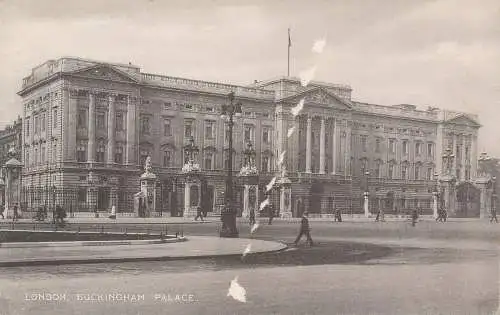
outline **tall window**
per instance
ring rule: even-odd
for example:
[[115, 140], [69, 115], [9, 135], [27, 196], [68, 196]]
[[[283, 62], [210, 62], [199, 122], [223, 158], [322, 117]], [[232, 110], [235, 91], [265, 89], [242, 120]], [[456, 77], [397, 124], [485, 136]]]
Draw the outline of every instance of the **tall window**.
[[401, 178], [403, 179], [407, 179], [408, 171], [408, 166], [405, 164], [404, 163], [401, 167]]
[[123, 112], [116, 112], [115, 115], [115, 129], [119, 131], [125, 130], [124, 129], [124, 116]]
[[30, 165], [29, 155], [29, 151], [27, 150], [25, 153], [25, 165], [28, 166]]
[[168, 150], [165, 150], [163, 154], [163, 167], [171, 167], [172, 165], [172, 151]]
[[389, 163], [388, 166], [388, 177], [389, 179], [393, 179], [394, 177], [394, 165], [393, 163]]
[[105, 114], [103, 113], [98, 113], [96, 118], [97, 122], [97, 129], [101, 129], [99, 130], [105, 129]]
[[414, 176], [415, 174], [414, 178], [415, 180], [419, 180], [420, 178], [420, 165], [415, 165], [414, 170]]
[[104, 162], [105, 150], [105, 146], [103, 142], [99, 143], [97, 147], [96, 158], [96, 162]]
[[37, 134], [39, 131], [39, 117], [37, 116], [35, 116], [34, 121], [35, 126], [34, 127], [34, 134]]
[[415, 153], [417, 156], [421, 155], [422, 152], [421, 151], [422, 144], [419, 142], [418, 141], [415, 145]]
[[380, 153], [381, 151], [381, 142], [379, 138], [377, 138], [375, 142], [375, 151], [376, 153]]
[[204, 168], [208, 170], [212, 170], [213, 168], [213, 152], [205, 152], [204, 163]]
[[78, 113], [78, 127], [81, 128], [85, 128], [87, 127], [86, 120], [86, 111], [84, 110], [79, 110]]
[[168, 137], [172, 135], [171, 124], [171, 120], [169, 119], [164, 119], [164, 130], [163, 134]]
[[86, 188], [80, 188], [78, 191], [78, 202], [82, 203], [88, 201], [86, 200], [87, 198], [87, 192]]
[[380, 178], [380, 171], [381, 167], [381, 163], [379, 160], [375, 162], [375, 166], [374, 173], [376, 174], [374, 174], [376, 178]]
[[205, 123], [205, 139], [209, 139], [210, 140], [215, 138], [215, 122], [210, 120], [206, 120]]
[[365, 152], [367, 151], [367, 136], [361, 136], [361, 143], [362, 151]]
[[231, 135], [229, 131], [229, 127], [226, 123], [225, 125], [225, 131], [224, 135], [225, 133], [224, 140], [225, 144], [228, 144], [229, 142], [229, 138], [230, 140]]
[[427, 146], [427, 156], [429, 157], [433, 157], [434, 154], [433, 149], [433, 145], [432, 143], [428, 143]]
[[267, 156], [262, 156], [261, 167], [261, 171], [264, 172], [270, 172], [270, 158]]
[[86, 146], [84, 143], [79, 143], [79, 145], [77, 147], [77, 161], [80, 162], [85, 162], [87, 161]]
[[461, 145], [457, 145], [456, 148], [456, 152], [455, 157], [456, 155], [456, 161], [459, 162], [461, 161], [462, 154]]
[[115, 148], [115, 157], [114, 159], [116, 164], [122, 164], [123, 162], [123, 146], [120, 145]]
[[470, 168], [466, 167], [465, 170], [465, 180], [470, 180]]
[[41, 155], [40, 160], [41, 164], [44, 164], [46, 159], [46, 149], [44, 145], [42, 145], [41, 150]]
[[38, 165], [38, 150], [39, 149], [35, 148], [34, 159], [34, 165]]
[[427, 168], [426, 179], [428, 180], [432, 180], [433, 178], [433, 168], [429, 167]]
[[30, 121], [28, 117], [25, 121], [26, 129], [26, 137], [28, 137], [30, 133]]
[[45, 115], [46, 117], [45, 113], [42, 113], [41, 118], [41, 131], [44, 132], [45, 130], [46, 124]]
[[395, 139], [389, 139], [389, 152], [393, 154], [395, 153]]
[[367, 166], [367, 160], [365, 159], [361, 159], [360, 161], [361, 167], [360, 172], [361, 170], [361, 174], [359, 175], [363, 175], [368, 171]]
[[184, 125], [184, 137], [187, 138], [193, 137], [194, 133], [194, 122], [191, 120], [185, 120]]
[[53, 110], [53, 118], [52, 125], [54, 129], [57, 128], [58, 124], [58, 115], [57, 110]]
[[408, 142], [407, 140], [403, 140], [402, 143], [402, 151], [404, 155], [407, 155], [408, 153]]
[[466, 146], [465, 149], [465, 155], [466, 161], [470, 161], [470, 150], [469, 146]]
[[268, 144], [271, 142], [271, 138], [270, 129], [269, 127], [264, 127], [262, 133], [262, 139], [263, 143]]
[[254, 129], [253, 125], [245, 125], [244, 128], [244, 141], [247, 142], [254, 142]]
[[149, 135], [150, 133], [150, 117], [146, 116], [142, 116], [144, 117], [141, 117], [141, 133], [145, 135]]
[[53, 145], [52, 154], [52, 162], [55, 162], [53, 163], [57, 162], [57, 144], [55, 144]]

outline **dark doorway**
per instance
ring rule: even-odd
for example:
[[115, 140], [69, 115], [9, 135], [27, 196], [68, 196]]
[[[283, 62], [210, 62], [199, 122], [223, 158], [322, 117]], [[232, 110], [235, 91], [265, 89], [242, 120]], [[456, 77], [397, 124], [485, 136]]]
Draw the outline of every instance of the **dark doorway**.
[[319, 183], [320, 182], [316, 182], [311, 185], [310, 194], [309, 212], [314, 213], [321, 213], [321, 202], [323, 194], [324, 189], [323, 184]]
[[106, 187], [99, 187], [98, 189], [97, 208], [100, 211], [108, 211], [109, 206], [109, 202], [110, 188]]

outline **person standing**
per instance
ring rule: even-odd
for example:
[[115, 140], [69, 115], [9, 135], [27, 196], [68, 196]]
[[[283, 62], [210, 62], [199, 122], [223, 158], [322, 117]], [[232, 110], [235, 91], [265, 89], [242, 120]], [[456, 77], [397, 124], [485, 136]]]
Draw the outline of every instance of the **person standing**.
[[417, 222], [418, 216], [418, 209], [414, 208], [416, 209], [412, 210], [412, 214], [411, 216], [412, 222], [412, 226], [415, 227]]
[[268, 210], [269, 218], [268, 225], [272, 225], [272, 223], [274, 216], [274, 208], [272, 204], [269, 204], [268, 206]]
[[342, 222], [342, 218], [341, 214], [342, 214], [340, 207], [335, 207], [334, 220], [335, 222], [339, 221], [337, 222]]
[[198, 205], [197, 208], [197, 214], [195, 218], [195, 220], [196, 222], [198, 218], [200, 218], [202, 222], [203, 220], [204, 222], [202, 209], [200, 205]]
[[13, 208], [13, 221], [17, 221], [18, 219], [18, 204], [16, 203]]
[[302, 217], [300, 229], [299, 233], [294, 243], [297, 246], [299, 242], [303, 235], [306, 235], [307, 240], [305, 241], [308, 242], [312, 247], [313, 245], [313, 241], [310, 234], [310, 228], [308, 218], [308, 213], [304, 212]]
[[494, 220], [497, 224], [498, 222], [496, 210], [495, 206], [494, 208], [493, 206], [491, 210], [491, 215], [490, 222], [491, 224]]

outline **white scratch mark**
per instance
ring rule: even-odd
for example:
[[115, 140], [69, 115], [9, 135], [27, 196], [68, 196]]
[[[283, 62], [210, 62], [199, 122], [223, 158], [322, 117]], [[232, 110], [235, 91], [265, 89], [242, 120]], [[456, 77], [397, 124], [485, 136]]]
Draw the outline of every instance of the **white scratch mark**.
[[245, 249], [243, 253], [243, 257], [244, 257], [251, 252], [251, 244], [248, 244]]
[[300, 77], [302, 86], [306, 87], [313, 78], [315, 74], [316, 68], [316, 66], [314, 66], [309, 69], [301, 72], [300, 73]]
[[251, 230], [251, 234], [253, 234], [259, 227], [259, 223], [257, 222], [252, 226]]
[[318, 54], [322, 53], [324, 48], [326, 44], [326, 39], [322, 38], [324, 39], [319, 39], [315, 41], [313, 46], [312, 51], [318, 53]]
[[266, 185], [266, 192], [270, 191], [273, 187], [276, 181], [276, 177], [273, 177], [271, 181], [270, 180], [269, 184]]
[[289, 138], [292, 136], [295, 130], [295, 126], [291, 127], [293, 128], [288, 129], [287, 136]]
[[300, 101], [296, 106], [291, 109], [291, 112], [294, 117], [298, 115], [303, 109], [304, 107], [304, 103], [305, 99], [304, 98], [300, 100]]
[[234, 299], [240, 302], [246, 303], [246, 291], [238, 282], [238, 278], [236, 275], [235, 279], [232, 280], [228, 291], [227, 296], [231, 296]]
[[283, 163], [286, 152], [287, 151], [283, 151], [280, 155], [277, 164], [278, 162], [278, 166], [279, 166]]
[[269, 206], [269, 198], [266, 199], [262, 202], [261, 203], [259, 209], [260, 210], [264, 209], [264, 206], [265, 208], [268, 204]]

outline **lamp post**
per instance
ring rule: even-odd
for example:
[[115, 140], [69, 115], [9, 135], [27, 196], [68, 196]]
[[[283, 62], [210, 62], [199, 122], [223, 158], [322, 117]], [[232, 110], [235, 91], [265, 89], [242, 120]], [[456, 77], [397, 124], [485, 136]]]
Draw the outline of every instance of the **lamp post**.
[[365, 217], [369, 217], [370, 216], [369, 207], [369, 185], [368, 181], [370, 173], [367, 171], [363, 174], [365, 175], [364, 200], [364, 213]]
[[233, 141], [232, 143], [233, 134], [234, 116], [241, 116], [242, 111], [240, 102], [234, 103], [234, 92], [230, 92], [228, 96], [230, 103], [229, 105], [222, 105], [221, 111], [221, 115], [223, 119], [227, 118], [228, 122], [229, 142], [228, 155], [227, 172], [225, 192], [225, 203], [221, 213], [222, 226], [220, 232], [220, 237], [239, 237], [236, 225], [236, 209], [234, 209], [233, 198], [232, 161]]
[[[195, 212], [191, 207], [191, 187], [197, 182], [196, 178], [199, 173], [199, 164], [195, 163], [195, 154], [198, 154], [199, 149], [194, 143], [193, 137], [190, 137], [188, 144], [184, 146], [185, 157], [187, 158], [181, 172], [185, 174], [184, 206], [184, 217], [189, 217], [193, 216]], [[198, 189], [198, 198], [197, 205], [199, 206], [201, 202], [200, 201], [201, 193]]]

